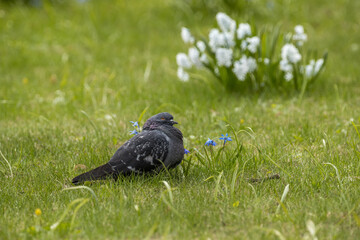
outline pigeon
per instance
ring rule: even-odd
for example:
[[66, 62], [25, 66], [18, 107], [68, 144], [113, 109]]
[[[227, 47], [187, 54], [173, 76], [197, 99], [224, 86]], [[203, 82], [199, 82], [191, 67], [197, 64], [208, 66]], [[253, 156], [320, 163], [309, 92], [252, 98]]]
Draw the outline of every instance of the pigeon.
[[172, 125], [177, 124], [173, 119], [173, 116], [167, 112], [163, 112], [155, 115], [148, 119], [143, 126], [143, 130], [134, 136], [120, 147], [111, 158], [109, 162], [90, 171], [82, 174], [72, 179], [72, 183], [76, 185], [80, 184], [86, 181], [101, 180], [111, 177], [115, 179], [120, 175], [126, 176], [132, 174], [157, 173], [164, 169], [164, 168], [169, 169], [173, 168], [180, 164], [184, 156], [183, 136], [181, 131]]

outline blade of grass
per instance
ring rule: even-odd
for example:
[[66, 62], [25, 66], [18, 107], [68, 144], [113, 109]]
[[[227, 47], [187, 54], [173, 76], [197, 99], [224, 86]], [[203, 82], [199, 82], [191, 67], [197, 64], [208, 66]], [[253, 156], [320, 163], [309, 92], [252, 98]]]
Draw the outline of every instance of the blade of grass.
[[335, 170], [337, 178], [338, 181], [341, 189], [343, 189], [343, 187], [340, 175], [338, 169], [334, 164], [330, 163], [324, 163], [325, 165], [329, 165], [333, 167]]
[[10, 172], [10, 177], [13, 178], [13, 173], [11, 165], [7, 159], [6, 159], [1, 150], [0, 149], [0, 154], [7, 164], [9, 168]]
[[97, 136], [100, 136], [100, 133], [97, 127], [94, 122], [93, 122], [89, 116], [85, 111], [81, 110], [80, 109], [80, 113], [81, 113], [87, 118], [91, 125], [94, 129], [96, 133]]
[[90, 201], [90, 200], [91, 199], [87, 198], [85, 199], [76, 206], [74, 210], [74, 213], [73, 213], [70, 225], [70, 229], [72, 229], [74, 224], [77, 213], [82, 206], [86, 204], [86, 203]]
[[238, 175], [239, 166], [238, 163], [237, 163], [234, 170], [232, 177], [230, 188], [230, 197], [232, 198], [234, 197], [235, 187], [236, 182]]
[[55, 230], [64, 219], [65, 218], [72, 207], [73, 206], [85, 200], [87, 198], [80, 198], [73, 200], [67, 207], [57, 222], [56, 222], [50, 226], [50, 230]]
[[353, 121], [351, 122], [356, 131], [359, 138], [360, 140], [360, 134], [358, 129], [354, 122]]
[[137, 121], [139, 123], [140, 123], [143, 117], [149, 108], [149, 106], [147, 106], [142, 112], [139, 117]]
[[70, 187], [62, 189], [62, 191], [73, 190], [80, 189], [84, 189], [90, 192], [96, 201], [98, 202], [98, 199], [95, 193], [90, 187], [84, 186], [77, 186], [73, 187]]
[[167, 190], [169, 195], [170, 203], [173, 204], [174, 203], [173, 200], [172, 190], [170, 186], [167, 181], [162, 181], [162, 182], [165, 186]]
[[219, 191], [220, 187], [220, 182], [223, 175], [223, 171], [221, 171], [221, 172], [218, 176], [216, 182], [214, 194], [214, 198], [217, 199], [217, 195]]
[[269, 160], [271, 162], [280, 169], [286, 174], [290, 177], [292, 176], [284, 169], [278, 164], [273, 160], [266, 154], [263, 155], [266, 156]]
[[281, 206], [284, 202], [289, 191], [289, 185], [288, 183], [284, 189], [280, 202], [277, 208], [275, 213], [278, 214], [279, 211]]

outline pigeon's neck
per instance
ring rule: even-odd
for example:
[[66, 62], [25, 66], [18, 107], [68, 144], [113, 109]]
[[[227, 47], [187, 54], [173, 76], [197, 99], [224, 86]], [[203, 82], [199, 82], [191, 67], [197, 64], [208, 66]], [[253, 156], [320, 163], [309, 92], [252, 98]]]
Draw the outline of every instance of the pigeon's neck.
[[169, 137], [173, 137], [177, 138], [177, 139], [182, 141], [183, 137], [183, 136], [180, 130], [175, 127], [171, 126], [161, 126], [156, 129], [163, 131], [166, 135], [168, 135]]
[[165, 124], [161, 124], [157, 122], [150, 122], [152, 123], [146, 122], [144, 125], [143, 130], [146, 131], [159, 130], [163, 132], [168, 136], [170, 137], [174, 137], [181, 141], [182, 141], [183, 137], [183, 136], [180, 130], [173, 126]]
[[158, 129], [161, 125], [161, 124], [155, 121], [146, 121], [143, 127], [143, 130], [153, 130]]

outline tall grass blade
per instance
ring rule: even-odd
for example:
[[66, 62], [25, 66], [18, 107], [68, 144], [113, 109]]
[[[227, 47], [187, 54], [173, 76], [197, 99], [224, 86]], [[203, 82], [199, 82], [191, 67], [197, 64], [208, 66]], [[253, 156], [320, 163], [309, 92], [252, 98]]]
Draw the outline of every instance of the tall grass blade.
[[50, 228], [51, 230], [55, 230], [59, 225], [65, 218], [72, 207], [73, 206], [77, 204], [82, 202], [88, 198], [79, 198], [74, 200], [67, 206], [67, 207], [61, 216], [58, 221], [51, 225]]
[[220, 187], [220, 182], [223, 175], [223, 171], [221, 171], [221, 172], [218, 176], [216, 182], [214, 194], [214, 198], [217, 199], [217, 197]]
[[351, 122], [356, 131], [356, 132], [358, 136], [360, 141], [360, 134], [358, 129], [354, 122], [353, 121]]
[[290, 177], [292, 176], [283, 168], [278, 164], [271, 158], [266, 154], [264, 154], [269, 160], [271, 162], [285, 173]]
[[172, 190], [168, 182], [166, 181], [162, 181], [166, 188], [169, 196], [170, 202], [172, 204], [174, 203], [173, 198]]
[[73, 190], [80, 189], [84, 189], [90, 192], [96, 201], [98, 202], [98, 199], [95, 193], [90, 187], [84, 186], [77, 186], [73, 187], [70, 187], [62, 189], [62, 191]]
[[85, 111], [81, 110], [80, 109], [80, 113], [81, 113], [87, 118], [91, 125], [94, 129], [97, 135], [100, 136], [100, 133], [97, 127], [94, 122], [93, 122], [89, 116]]
[[284, 202], [289, 191], [289, 184], [287, 185], [286, 186], [284, 190], [281, 198], [280, 203], [277, 208], [276, 213], [277, 215], [279, 211], [281, 206]]
[[0, 154], [7, 164], [9, 168], [10, 172], [10, 177], [13, 178], [13, 173], [11, 165], [7, 159], [6, 159], [1, 150], [0, 149]]
[[147, 106], [142, 112], [139, 117], [138, 119], [138, 123], [140, 123], [143, 117], [149, 108], [149, 106]]
[[152, 68], [152, 62], [153, 61], [149, 60], [146, 65], [145, 71], [144, 74], [144, 82], [148, 82], [151, 72]]
[[343, 187], [340, 175], [338, 169], [334, 164], [330, 163], [324, 163], [325, 165], [329, 165], [333, 167], [335, 170], [337, 178], [338, 181], [341, 189], [343, 189]]
[[74, 210], [74, 213], [73, 213], [70, 225], [70, 228], [71, 230], [74, 224], [77, 213], [81, 207], [87, 203], [87, 202], [91, 200], [88, 198], [85, 199], [76, 206]]
[[237, 181], [239, 167], [238, 162], [236, 165], [233, 173], [231, 182], [230, 187], [230, 197], [233, 198], [235, 191], [236, 179]]

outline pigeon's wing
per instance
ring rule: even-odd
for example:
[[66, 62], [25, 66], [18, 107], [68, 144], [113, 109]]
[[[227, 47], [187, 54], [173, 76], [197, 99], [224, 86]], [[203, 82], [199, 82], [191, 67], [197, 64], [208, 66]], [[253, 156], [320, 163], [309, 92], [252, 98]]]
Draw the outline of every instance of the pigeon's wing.
[[110, 160], [109, 163], [115, 173], [120, 174], [139, 173], [143, 173], [152, 171], [157, 169], [161, 167], [168, 154], [169, 144], [168, 137], [163, 133], [157, 130], [151, 131], [144, 131], [136, 135], [128, 141], [118, 149]]

